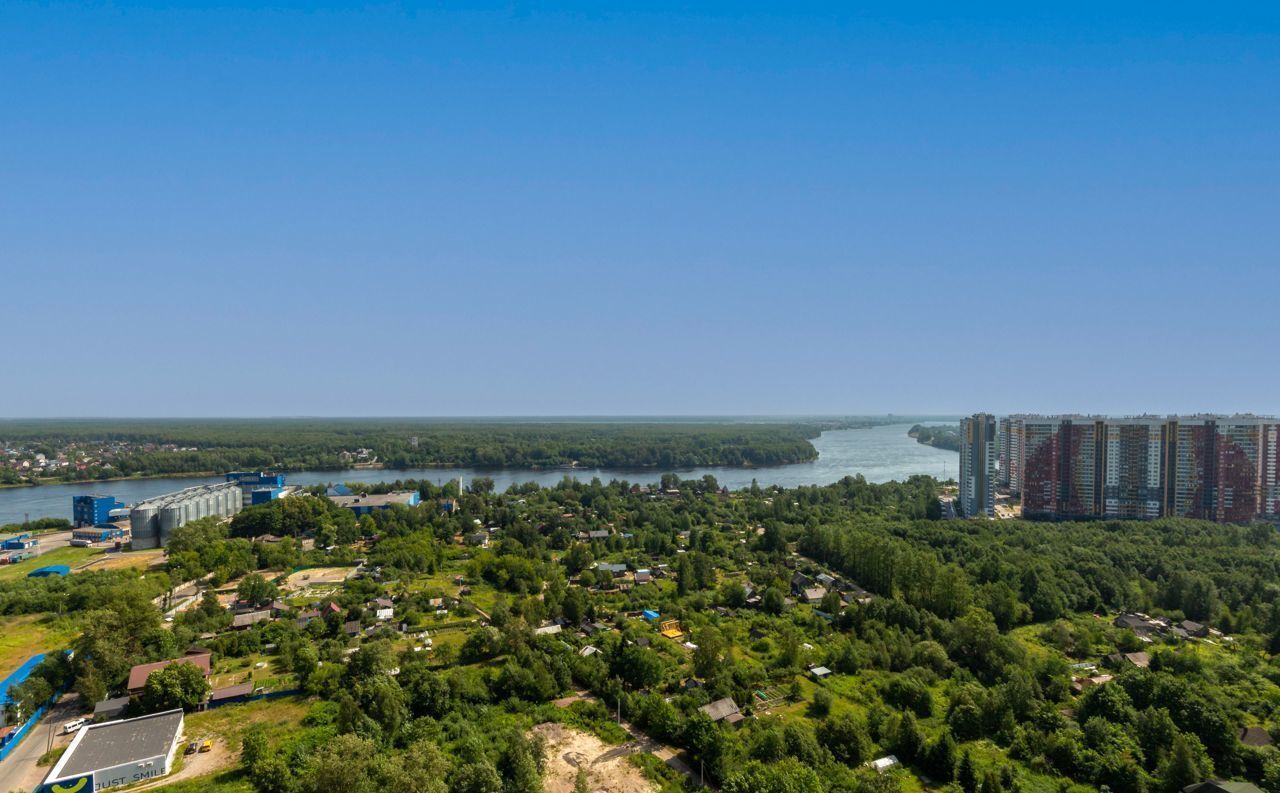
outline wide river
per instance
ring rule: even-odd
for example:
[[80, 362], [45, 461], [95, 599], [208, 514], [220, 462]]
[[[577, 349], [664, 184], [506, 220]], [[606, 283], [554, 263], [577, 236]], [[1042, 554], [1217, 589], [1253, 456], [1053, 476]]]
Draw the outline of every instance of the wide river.
[[[901, 424], [862, 429], [826, 431], [812, 443], [820, 454], [817, 460], [807, 463], [749, 469], [720, 467], [674, 469], [683, 479], [714, 475], [720, 484], [735, 489], [749, 486], [754, 478], [761, 486], [776, 485], [787, 487], [811, 484], [830, 484], [847, 475], [861, 474], [871, 483], [905, 479], [916, 474], [956, 476], [959, 454], [919, 444], [906, 434], [911, 425]], [[587, 482], [593, 477], [654, 483], [665, 471], [655, 469], [493, 470], [429, 468], [404, 470], [375, 469], [287, 472], [287, 484], [307, 485], [346, 482], [374, 482], [414, 479], [443, 483], [462, 475], [467, 480], [480, 476], [491, 477], [500, 491], [511, 484], [533, 481], [543, 485], [554, 485], [568, 475]], [[90, 493], [110, 494], [129, 504], [186, 487], [222, 481], [221, 477], [204, 478], [161, 478], [0, 489], [0, 524], [22, 522], [24, 518], [55, 517], [71, 518], [72, 496]]]

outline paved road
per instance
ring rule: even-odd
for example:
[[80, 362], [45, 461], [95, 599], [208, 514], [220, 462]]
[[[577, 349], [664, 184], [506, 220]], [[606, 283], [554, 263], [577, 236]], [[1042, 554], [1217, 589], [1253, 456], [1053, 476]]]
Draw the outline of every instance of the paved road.
[[73, 736], [60, 734], [61, 726], [68, 721], [82, 715], [78, 694], [67, 694], [47, 712], [41, 722], [32, 728], [10, 755], [0, 762], [0, 791], [33, 790], [44, 778], [50, 768], [37, 766], [36, 762], [50, 747], [51, 738], [53, 748], [67, 745]]

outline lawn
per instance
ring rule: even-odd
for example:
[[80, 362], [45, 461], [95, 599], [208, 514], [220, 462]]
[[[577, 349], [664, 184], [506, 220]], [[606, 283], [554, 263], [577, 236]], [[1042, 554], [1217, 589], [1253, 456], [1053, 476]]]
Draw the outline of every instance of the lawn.
[[238, 752], [241, 740], [249, 728], [260, 724], [273, 742], [297, 729], [301, 720], [308, 710], [308, 706], [302, 697], [281, 697], [241, 704], [229, 705], [188, 715], [185, 722], [185, 731], [188, 736], [219, 736]]
[[37, 614], [0, 618], [0, 678], [5, 677], [33, 655], [65, 648], [78, 636], [79, 631], [74, 621], [68, 618]]
[[67, 565], [73, 569], [77, 566], [96, 554], [102, 554], [103, 550], [99, 548], [75, 547], [62, 547], [15, 564], [5, 565], [0, 565], [0, 581], [17, 579], [24, 577], [31, 571], [50, 565]]
[[[273, 656], [261, 654], [237, 658], [224, 658], [219, 660], [210, 679], [211, 684], [215, 689], [246, 682], [250, 676], [255, 686], [261, 686], [269, 690], [282, 690], [296, 687], [297, 682], [294, 674], [282, 668], [278, 669], [279, 660]], [[255, 668], [257, 663], [266, 663], [264, 668]]]

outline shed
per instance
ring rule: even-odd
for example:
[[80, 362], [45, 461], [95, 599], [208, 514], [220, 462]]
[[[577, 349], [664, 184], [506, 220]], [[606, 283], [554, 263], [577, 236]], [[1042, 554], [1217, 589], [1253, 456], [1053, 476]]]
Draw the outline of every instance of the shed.
[[733, 699], [725, 697], [698, 709], [716, 722], [724, 721], [730, 724], [735, 724], [741, 721], [743, 717]]

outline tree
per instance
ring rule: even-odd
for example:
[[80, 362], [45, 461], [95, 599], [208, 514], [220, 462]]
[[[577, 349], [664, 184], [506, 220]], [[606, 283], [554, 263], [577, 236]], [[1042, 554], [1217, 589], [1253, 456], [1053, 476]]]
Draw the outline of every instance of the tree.
[[1169, 755], [1159, 772], [1161, 787], [1166, 793], [1175, 793], [1190, 785], [1210, 777], [1213, 772], [1213, 765], [1199, 739], [1192, 735], [1180, 733], [1174, 738]]
[[900, 720], [894, 735], [893, 746], [896, 753], [909, 761], [920, 759], [925, 740], [915, 716], [911, 711], [907, 711]]
[[856, 766], [869, 759], [871, 751], [871, 741], [864, 726], [847, 712], [826, 717], [817, 727], [817, 740], [840, 761], [851, 766]]
[[949, 729], [944, 728], [942, 733], [929, 748], [927, 762], [931, 775], [943, 781], [949, 781], [953, 779], [955, 771], [957, 746]]
[[956, 770], [956, 780], [964, 793], [977, 793], [979, 782], [976, 770], [973, 763], [970, 753], [966, 750], [963, 754]]
[[815, 691], [811, 707], [812, 711], [815, 716], [824, 717], [829, 714], [833, 703], [833, 696], [826, 688], [819, 688]]
[[451, 784], [451, 793], [503, 793], [502, 780], [497, 771], [493, 766], [487, 763], [474, 762], [464, 764], [455, 769]]
[[202, 670], [194, 664], [186, 661], [179, 661], [151, 673], [146, 682], [140, 698], [143, 708], [149, 713], [176, 708], [192, 710], [203, 701], [209, 690], [209, 685]]
[[693, 669], [696, 676], [704, 678], [710, 678], [720, 667], [722, 655], [726, 652], [726, 643], [722, 634], [715, 628], [709, 626], [698, 631], [697, 635], [696, 648], [693, 653]]
[[240, 582], [237, 587], [237, 596], [242, 601], [256, 605], [262, 605], [272, 602], [277, 596], [277, 587], [258, 573], [249, 573]]

